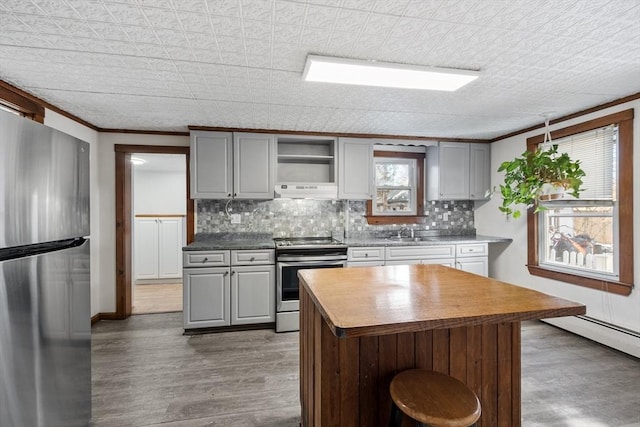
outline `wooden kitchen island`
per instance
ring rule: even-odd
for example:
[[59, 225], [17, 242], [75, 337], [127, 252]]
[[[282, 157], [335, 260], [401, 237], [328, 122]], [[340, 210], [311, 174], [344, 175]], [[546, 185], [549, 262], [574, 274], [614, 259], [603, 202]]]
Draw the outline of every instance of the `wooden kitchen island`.
[[308, 427], [387, 426], [391, 404], [389, 383], [397, 372], [414, 367], [431, 369], [451, 375], [463, 381], [477, 393], [482, 405], [482, 414], [478, 426], [521, 426], [520, 404], [520, 321], [527, 320], [585, 314], [586, 306], [535, 291], [438, 265], [394, 266], [307, 270], [300, 271], [300, 374], [302, 425]]

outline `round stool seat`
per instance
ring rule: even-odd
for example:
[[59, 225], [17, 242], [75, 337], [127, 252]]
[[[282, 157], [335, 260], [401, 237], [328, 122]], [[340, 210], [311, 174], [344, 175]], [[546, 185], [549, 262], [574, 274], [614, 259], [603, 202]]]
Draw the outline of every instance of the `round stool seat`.
[[416, 421], [435, 427], [467, 427], [472, 425], [479, 419], [481, 412], [481, 407], [478, 397], [470, 388], [460, 381], [448, 375], [424, 369], [412, 369], [401, 372], [394, 377], [390, 385], [390, 393], [394, 403], [402, 412]]

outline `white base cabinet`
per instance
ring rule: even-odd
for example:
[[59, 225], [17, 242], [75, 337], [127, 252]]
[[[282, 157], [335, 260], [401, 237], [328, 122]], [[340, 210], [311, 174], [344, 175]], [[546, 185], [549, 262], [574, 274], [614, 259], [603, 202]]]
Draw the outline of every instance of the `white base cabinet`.
[[433, 245], [429, 246], [392, 246], [386, 248], [385, 261], [385, 265], [428, 264], [439, 264], [451, 267], [455, 267], [455, 245]]
[[275, 256], [273, 250], [222, 250], [218, 251], [184, 251], [184, 276], [183, 280], [184, 306], [184, 328], [189, 329], [252, 324], [271, 323], [275, 321]]
[[468, 244], [444, 245], [420, 246], [395, 246], [387, 247], [385, 251], [384, 265], [438, 264], [480, 275], [488, 277], [488, 243], [470, 243]]
[[468, 272], [488, 277], [488, 243], [471, 243], [469, 244], [460, 244], [456, 245], [456, 268]]
[[135, 219], [135, 280], [180, 278], [182, 274], [182, 258], [181, 253], [184, 242], [183, 217], [140, 217]]
[[348, 249], [347, 256], [347, 267], [383, 266], [385, 257], [385, 247], [353, 247]]

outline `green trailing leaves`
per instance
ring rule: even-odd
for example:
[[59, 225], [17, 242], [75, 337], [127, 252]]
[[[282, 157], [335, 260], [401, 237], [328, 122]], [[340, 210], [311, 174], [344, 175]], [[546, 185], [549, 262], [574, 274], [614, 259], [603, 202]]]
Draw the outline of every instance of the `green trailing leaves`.
[[520, 210], [514, 206], [523, 205], [528, 209], [535, 207], [534, 213], [545, 209], [537, 203], [545, 184], [550, 184], [556, 187], [561, 187], [574, 197], [578, 198], [585, 174], [580, 165], [580, 161], [573, 161], [566, 152], [558, 155], [558, 145], [553, 145], [547, 150], [526, 151], [511, 161], [505, 161], [498, 167], [498, 172], [505, 172], [504, 183], [500, 185], [500, 192], [503, 200], [499, 210], [509, 216], [516, 218], [520, 217]]

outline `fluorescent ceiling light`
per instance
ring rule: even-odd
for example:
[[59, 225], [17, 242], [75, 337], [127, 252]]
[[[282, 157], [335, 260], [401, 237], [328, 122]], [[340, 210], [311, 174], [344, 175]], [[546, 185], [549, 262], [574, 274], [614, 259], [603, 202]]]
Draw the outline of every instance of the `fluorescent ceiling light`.
[[308, 55], [303, 75], [305, 81], [336, 83], [345, 84], [431, 90], [454, 91], [476, 79], [481, 73], [474, 71], [428, 67], [421, 66], [337, 58]]

